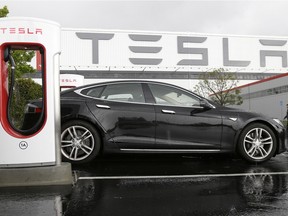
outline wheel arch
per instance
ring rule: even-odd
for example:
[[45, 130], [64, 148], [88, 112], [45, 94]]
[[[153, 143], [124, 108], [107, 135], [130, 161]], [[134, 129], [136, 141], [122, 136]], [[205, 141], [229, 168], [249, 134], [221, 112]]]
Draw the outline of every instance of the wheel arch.
[[96, 121], [96, 120], [88, 118], [85, 116], [80, 115], [76, 116], [71, 116], [68, 118], [62, 118], [61, 121], [61, 132], [62, 130], [62, 125], [63, 125], [71, 121], [80, 121], [85, 122], [89, 124], [94, 127], [99, 134], [100, 136], [100, 149], [99, 153], [102, 154], [103, 152], [104, 138], [106, 133], [105, 132], [98, 124]]
[[264, 120], [258, 119], [259, 120], [254, 120], [247, 123], [239, 129], [236, 135], [234, 142], [234, 146], [235, 152], [239, 153], [238, 146], [239, 139], [241, 135], [245, 129], [246, 128], [253, 124], [257, 124], [257, 123], [265, 125], [271, 129], [274, 134], [276, 138], [277, 143], [276, 144], [276, 150], [274, 154], [274, 156], [276, 155], [279, 150], [279, 145], [280, 139], [277, 135], [277, 131], [274, 126], [270, 123]]

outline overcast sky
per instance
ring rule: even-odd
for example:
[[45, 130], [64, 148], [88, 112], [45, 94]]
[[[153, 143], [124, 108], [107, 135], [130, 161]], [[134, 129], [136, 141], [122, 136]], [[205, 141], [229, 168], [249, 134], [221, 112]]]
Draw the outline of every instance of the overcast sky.
[[224, 1], [194, 1], [141, 1], [137, 0], [131, 1], [121, 1], [71, 0], [12, 0], [0, 0], [0, 8], [6, 5], [10, 11], [9, 16], [25, 16], [42, 18], [52, 20], [60, 23], [62, 27], [81, 28], [111, 29], [130, 30], [162, 31], [222, 34], [255, 35], [288, 36], [288, 0], [276, 1], [278, 0], [264, 1], [238, 1], [234, 0]]

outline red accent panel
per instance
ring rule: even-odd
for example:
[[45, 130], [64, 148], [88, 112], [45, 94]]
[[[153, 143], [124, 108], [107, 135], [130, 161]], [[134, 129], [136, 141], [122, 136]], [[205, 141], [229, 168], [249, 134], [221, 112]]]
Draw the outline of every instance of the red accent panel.
[[261, 83], [267, 82], [272, 80], [277, 79], [288, 76], [288, 73], [285, 73], [283, 74], [272, 76], [268, 78], [263, 79], [250, 83], [236, 87], [230, 90], [234, 90], [244, 88], [246, 87], [255, 85]]
[[[7, 118], [7, 114], [8, 92], [8, 69], [7, 64], [4, 60], [4, 56], [3, 55], [4, 51], [7, 46], [24, 47], [42, 47], [45, 51], [45, 49], [42, 44], [32, 43], [29, 44], [25, 43], [5, 43], [0, 46], [0, 101], [0, 121], [3, 128], [7, 133], [14, 137], [19, 138], [27, 138], [32, 137], [39, 133], [44, 127], [46, 123], [47, 119], [47, 103], [46, 99], [44, 102], [45, 110], [44, 117], [45, 119], [43, 124], [41, 128], [35, 133], [27, 136], [19, 133], [14, 130], [11, 126]], [[44, 92], [44, 98], [48, 97], [47, 96], [47, 91], [46, 86], [46, 82], [44, 86], [45, 87]], [[44, 73], [42, 79], [46, 79], [46, 66], [44, 69]], [[45, 53], [44, 60], [44, 65], [46, 65], [46, 51], [43, 52]]]
[[[251, 86], [258, 84], [267, 82], [272, 80], [277, 79], [288, 76], [288, 73], [285, 73], [283, 74], [272, 76], [268, 78], [262, 79], [254, 82], [239, 86], [229, 89], [230, 90], [228, 91], [233, 91], [239, 89]], [[211, 96], [216, 95], [214, 94], [210, 94], [212, 95], [208, 95]], [[222, 92], [227, 92], [228, 90], [226, 90]]]

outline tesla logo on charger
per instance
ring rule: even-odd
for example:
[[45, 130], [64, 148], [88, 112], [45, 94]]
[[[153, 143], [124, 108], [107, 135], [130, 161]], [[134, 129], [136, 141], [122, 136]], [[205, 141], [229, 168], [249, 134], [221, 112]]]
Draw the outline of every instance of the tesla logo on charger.
[[74, 83], [78, 81], [75, 79], [69, 79], [65, 78], [67, 79], [60, 79], [60, 82], [65, 83]]
[[35, 28], [19, 27], [12, 27], [8, 28], [4, 27], [0, 27], [0, 34], [12, 34], [29, 35], [42, 35], [43, 33], [42, 29], [40, 28]]

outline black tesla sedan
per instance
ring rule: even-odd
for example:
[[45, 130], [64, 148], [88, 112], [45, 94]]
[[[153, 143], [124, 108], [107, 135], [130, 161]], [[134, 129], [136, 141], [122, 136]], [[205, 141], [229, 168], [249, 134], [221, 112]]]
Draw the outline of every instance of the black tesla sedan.
[[[102, 153], [176, 153], [180, 154], [195, 153], [223, 153], [234, 152], [239, 153], [242, 158], [250, 162], [263, 162], [285, 151], [285, 129], [281, 122], [277, 119], [270, 118], [260, 114], [219, 106], [183, 88], [169, 84], [149, 81], [137, 81], [114, 81], [83, 86], [61, 92], [61, 151], [64, 160], [74, 163], [82, 163], [91, 161]], [[35, 109], [36, 103], [28, 104]]]

